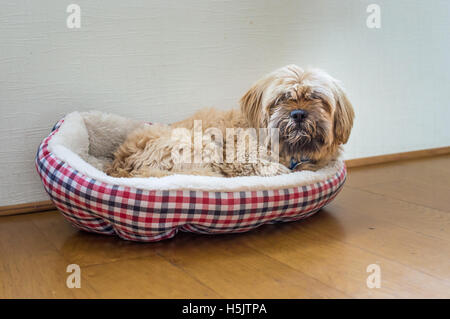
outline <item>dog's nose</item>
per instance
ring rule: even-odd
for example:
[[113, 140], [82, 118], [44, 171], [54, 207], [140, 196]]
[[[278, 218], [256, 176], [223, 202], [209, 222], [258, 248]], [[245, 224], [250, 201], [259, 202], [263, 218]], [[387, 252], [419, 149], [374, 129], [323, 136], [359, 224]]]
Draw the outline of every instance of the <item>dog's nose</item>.
[[290, 117], [297, 122], [302, 122], [300, 121], [304, 120], [307, 115], [307, 112], [303, 110], [299, 109], [300, 110], [295, 110], [290, 113]]

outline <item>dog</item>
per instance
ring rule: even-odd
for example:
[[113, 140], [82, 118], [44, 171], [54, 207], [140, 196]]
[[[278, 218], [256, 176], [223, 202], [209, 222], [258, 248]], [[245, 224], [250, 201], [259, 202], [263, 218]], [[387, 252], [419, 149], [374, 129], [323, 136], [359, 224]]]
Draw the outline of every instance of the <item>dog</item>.
[[[289, 65], [278, 69], [256, 82], [240, 100], [240, 108], [224, 111], [210, 108], [199, 111], [189, 118], [169, 125], [158, 124], [145, 126], [131, 132], [122, 145], [115, 151], [113, 163], [105, 170], [108, 175], [116, 177], [160, 177], [173, 174], [185, 174], [229, 177], [258, 175], [263, 176], [272, 176], [302, 170], [310, 170], [315, 171], [325, 166], [339, 157], [342, 145], [348, 141], [354, 120], [354, 110], [339, 82], [321, 69], [303, 69], [295, 65]], [[232, 139], [201, 142], [204, 152], [215, 155], [214, 160], [193, 162], [190, 149], [185, 153], [189, 154], [184, 162], [177, 161], [174, 150], [179, 150], [181, 144], [190, 148], [189, 142], [193, 140], [190, 132], [195, 130], [196, 121], [201, 121], [200, 133], [215, 130], [216, 135], [226, 136], [229, 128], [243, 129], [262, 128], [278, 130], [277, 148], [271, 149], [274, 143], [264, 140], [259, 150], [270, 148], [264, 156], [252, 161], [223, 160], [224, 151], [238, 141], [239, 134]], [[247, 159], [252, 156], [247, 150], [235, 153], [242, 158]], [[248, 135], [248, 141], [258, 139], [261, 133]], [[185, 130], [184, 138], [173, 134], [178, 130]], [[194, 157], [199, 154], [194, 151]]]

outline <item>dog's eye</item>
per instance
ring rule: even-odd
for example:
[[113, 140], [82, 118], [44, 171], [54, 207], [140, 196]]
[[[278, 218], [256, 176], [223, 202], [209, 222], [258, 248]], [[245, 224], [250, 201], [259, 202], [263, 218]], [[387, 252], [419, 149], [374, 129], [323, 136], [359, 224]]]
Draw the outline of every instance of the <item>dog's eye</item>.
[[283, 97], [279, 97], [274, 101], [274, 105], [277, 105], [285, 101]]
[[289, 92], [287, 92], [281, 95], [276, 99], [274, 104], [276, 105], [280, 103], [288, 101], [292, 98], [292, 94]]
[[312, 92], [309, 97], [311, 100], [320, 100], [321, 98], [321, 97], [318, 93], [314, 92]]

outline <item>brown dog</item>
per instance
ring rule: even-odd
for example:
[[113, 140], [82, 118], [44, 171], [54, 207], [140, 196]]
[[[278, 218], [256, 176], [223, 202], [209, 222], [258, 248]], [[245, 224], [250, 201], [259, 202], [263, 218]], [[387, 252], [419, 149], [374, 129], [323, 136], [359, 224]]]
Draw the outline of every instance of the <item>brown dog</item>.
[[[336, 80], [323, 71], [316, 69], [304, 70], [296, 65], [288, 65], [269, 74], [257, 82], [253, 86], [240, 100], [240, 108], [227, 111], [208, 109], [201, 110], [188, 119], [169, 125], [150, 125], [133, 131], [115, 153], [113, 164], [106, 170], [109, 175], [119, 177], [137, 177], [162, 176], [178, 173], [185, 174], [219, 176], [242, 176], [259, 175], [266, 176], [287, 173], [297, 170], [315, 170], [320, 169], [339, 156], [341, 144], [346, 144], [353, 124], [354, 112], [351, 104]], [[279, 147], [272, 149], [273, 142], [264, 141], [260, 148], [270, 149], [265, 156], [261, 156], [256, 160], [250, 160], [251, 154], [248, 150], [237, 150], [235, 159], [224, 161], [225, 151], [231, 144], [237, 143], [242, 134], [238, 132], [232, 139], [217, 139], [211, 140], [211, 136], [229, 136], [229, 128], [234, 129], [265, 128], [277, 130]], [[196, 120], [201, 122], [200, 133], [214, 132], [201, 140], [203, 159], [206, 153], [215, 155], [212, 160], [192, 161], [192, 155], [185, 156], [183, 161], [178, 161], [176, 155], [182, 143], [189, 152], [191, 147], [185, 143], [195, 140]], [[186, 129], [194, 132], [194, 138], [185, 130], [184, 137], [173, 133], [180, 129]], [[247, 134], [248, 141], [258, 139], [260, 135], [259, 130], [256, 135]], [[194, 159], [198, 154], [198, 150], [194, 150]], [[236, 161], [240, 156], [246, 160]]]

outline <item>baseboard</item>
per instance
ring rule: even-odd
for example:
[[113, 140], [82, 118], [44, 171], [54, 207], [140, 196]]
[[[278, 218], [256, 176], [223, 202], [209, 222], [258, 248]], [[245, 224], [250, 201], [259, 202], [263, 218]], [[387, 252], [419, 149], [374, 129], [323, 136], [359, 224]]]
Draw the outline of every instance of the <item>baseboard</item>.
[[445, 147], [420, 150], [407, 152], [397, 153], [375, 156], [354, 159], [346, 160], [346, 167], [351, 168], [365, 166], [384, 163], [399, 161], [403, 160], [407, 160], [440, 155], [450, 154], [450, 146]]
[[30, 203], [20, 204], [0, 207], [0, 216], [4, 216], [21, 214], [39, 212], [52, 210], [56, 209], [56, 208], [53, 203], [49, 200], [45, 201], [35, 202]]
[[[348, 168], [352, 168], [397, 161], [426, 157], [450, 154], [450, 146], [444, 147], [414, 151], [376, 156], [347, 160], [345, 161]], [[50, 200], [44, 201], [13, 205], [0, 207], [0, 216], [4, 216], [21, 214], [55, 210], [56, 208], [52, 202]]]

